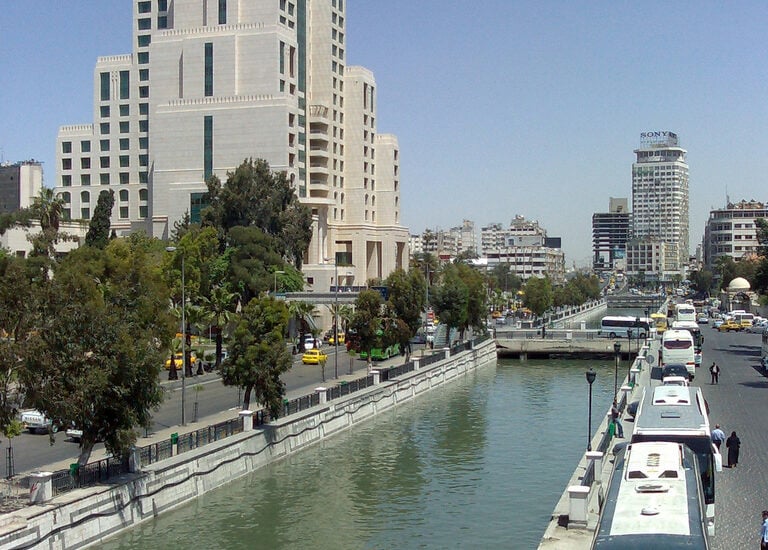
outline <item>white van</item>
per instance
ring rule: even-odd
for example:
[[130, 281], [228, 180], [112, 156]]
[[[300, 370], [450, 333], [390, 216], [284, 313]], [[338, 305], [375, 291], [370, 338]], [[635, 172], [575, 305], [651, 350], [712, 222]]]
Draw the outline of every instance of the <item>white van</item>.
[[685, 330], [681, 330], [671, 329], [664, 332], [662, 336], [661, 359], [661, 366], [668, 364], [684, 364], [686, 368], [691, 376], [695, 376], [695, 350], [693, 337], [689, 331]]
[[696, 322], [696, 311], [694, 306], [689, 304], [675, 304], [675, 321], [683, 321]]

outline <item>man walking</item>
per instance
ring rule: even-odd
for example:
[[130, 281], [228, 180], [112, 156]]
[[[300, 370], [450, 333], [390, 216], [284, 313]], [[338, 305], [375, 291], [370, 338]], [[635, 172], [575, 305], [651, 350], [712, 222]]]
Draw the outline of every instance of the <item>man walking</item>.
[[617, 405], [617, 401], [615, 399], [612, 406], [611, 411], [612, 420], [614, 425], [614, 433], [615, 437], [620, 438], [624, 438], [623, 428], [619, 420], [620, 413]]
[[721, 445], [726, 439], [724, 432], [720, 428], [719, 424], [716, 424], [715, 428], [711, 434], [711, 438], [716, 447], [720, 449]]
[[719, 376], [720, 368], [717, 364], [713, 362], [709, 369], [711, 376], [711, 383], [712, 385], [720, 383], [719, 382]]

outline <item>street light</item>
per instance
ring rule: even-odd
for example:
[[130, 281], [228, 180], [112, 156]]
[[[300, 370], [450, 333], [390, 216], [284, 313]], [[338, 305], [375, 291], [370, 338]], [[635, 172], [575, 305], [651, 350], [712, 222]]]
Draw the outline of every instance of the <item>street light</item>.
[[[186, 349], [186, 338], [185, 299], [185, 257], [183, 251], [181, 251], [181, 280], [182, 302], [181, 306], [182, 312], [182, 375], [181, 412], [181, 425], [186, 427], [185, 414], [185, 397], [186, 375], [186, 366], [187, 362]], [[171, 252], [176, 252], [177, 247], [171, 246], [166, 247], [166, 251]]]
[[285, 271], [280, 270], [276, 270], [275, 272], [274, 270], [274, 293], [275, 297], [277, 293], [277, 274], [285, 274]]
[[587, 381], [589, 385], [589, 405], [588, 428], [588, 440], [587, 451], [591, 451], [591, 440], [592, 436], [591, 427], [592, 405], [592, 385], [596, 378], [596, 372], [591, 368], [585, 373]]
[[[334, 342], [334, 378], [338, 380], [338, 342], [339, 338], [338, 329], [338, 290], [339, 286], [338, 277], [338, 261], [337, 263], [338, 256], [334, 257], [334, 282], [335, 286], [334, 301], [334, 324], [333, 328]], [[326, 262], [330, 261], [330, 258], [325, 258]]]
[[613, 346], [614, 350], [615, 368], [615, 372], [614, 395], [614, 399], [616, 399], [618, 388], [618, 379], [617, 381], [618, 373], [618, 369], [620, 358], [621, 345], [620, 342], [614, 342]]

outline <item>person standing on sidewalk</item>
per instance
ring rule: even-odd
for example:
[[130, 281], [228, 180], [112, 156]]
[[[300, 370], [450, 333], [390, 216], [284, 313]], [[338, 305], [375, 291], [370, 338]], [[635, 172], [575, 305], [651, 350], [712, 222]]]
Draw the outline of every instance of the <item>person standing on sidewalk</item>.
[[761, 550], [768, 550], [768, 510], [764, 510], [762, 513], [762, 524], [761, 531], [760, 546]]
[[717, 364], [713, 362], [709, 369], [711, 376], [711, 384], [714, 385], [719, 383], [719, 376], [720, 368]]
[[711, 434], [711, 438], [713, 442], [719, 450], [721, 448], [721, 444], [725, 441], [726, 438], [724, 433], [721, 429], [719, 424], [716, 424], [715, 428]]
[[612, 406], [611, 411], [612, 420], [614, 425], [614, 433], [615, 437], [620, 438], [624, 438], [623, 429], [622, 425], [619, 421], [620, 412], [617, 405], [617, 401], [615, 399]]

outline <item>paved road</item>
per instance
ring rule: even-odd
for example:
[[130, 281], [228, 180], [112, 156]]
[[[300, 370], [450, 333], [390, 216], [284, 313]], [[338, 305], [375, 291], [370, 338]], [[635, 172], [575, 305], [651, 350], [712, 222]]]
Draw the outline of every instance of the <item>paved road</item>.
[[[237, 388], [223, 386], [215, 372], [186, 379], [186, 428], [181, 427], [181, 381], [167, 382], [167, 370], [161, 374], [167, 394], [165, 401], [153, 417], [153, 425], [149, 434], [177, 431], [181, 433], [237, 416], [236, 412], [242, 403], [242, 395]], [[302, 365], [300, 354], [295, 356], [292, 368], [281, 378], [286, 385], [286, 396], [290, 399], [308, 394], [316, 387], [324, 385], [330, 387], [342, 379], [363, 377], [367, 369], [367, 363], [356, 358], [351, 361], [344, 348], [340, 345], [338, 361], [338, 379], [335, 378], [336, 364], [333, 347], [324, 348], [329, 357], [325, 369], [325, 383], [319, 365]], [[49, 436], [25, 432], [13, 440], [14, 471], [17, 475], [55, 465], [65, 469], [69, 463], [76, 462], [80, 447], [61, 432], [55, 435], [55, 443], [51, 445]], [[0, 452], [3, 458], [0, 464], [0, 475], [7, 476], [7, 439], [0, 442]], [[403, 361], [403, 356], [388, 360], [385, 364], [397, 364]], [[104, 445], [97, 445], [92, 460], [96, 458]], [[148, 439], [141, 437], [136, 445], [144, 445]], [[198, 408], [197, 422], [195, 422], [195, 400]], [[256, 408], [252, 400], [251, 409]], [[354, 372], [350, 376], [350, 367]]]
[[[717, 477], [716, 516], [716, 533], [713, 546], [714, 550], [758, 549], [761, 510], [768, 509], [768, 379], [759, 370], [761, 335], [744, 333], [720, 333], [702, 324], [704, 337], [702, 373], [695, 380], [702, 388], [710, 406], [710, 422], [720, 424], [726, 435], [736, 431], [742, 443], [738, 468], [726, 469]], [[714, 360], [721, 368], [719, 385], [711, 385], [708, 369]], [[724, 463], [727, 454], [724, 450]]]

